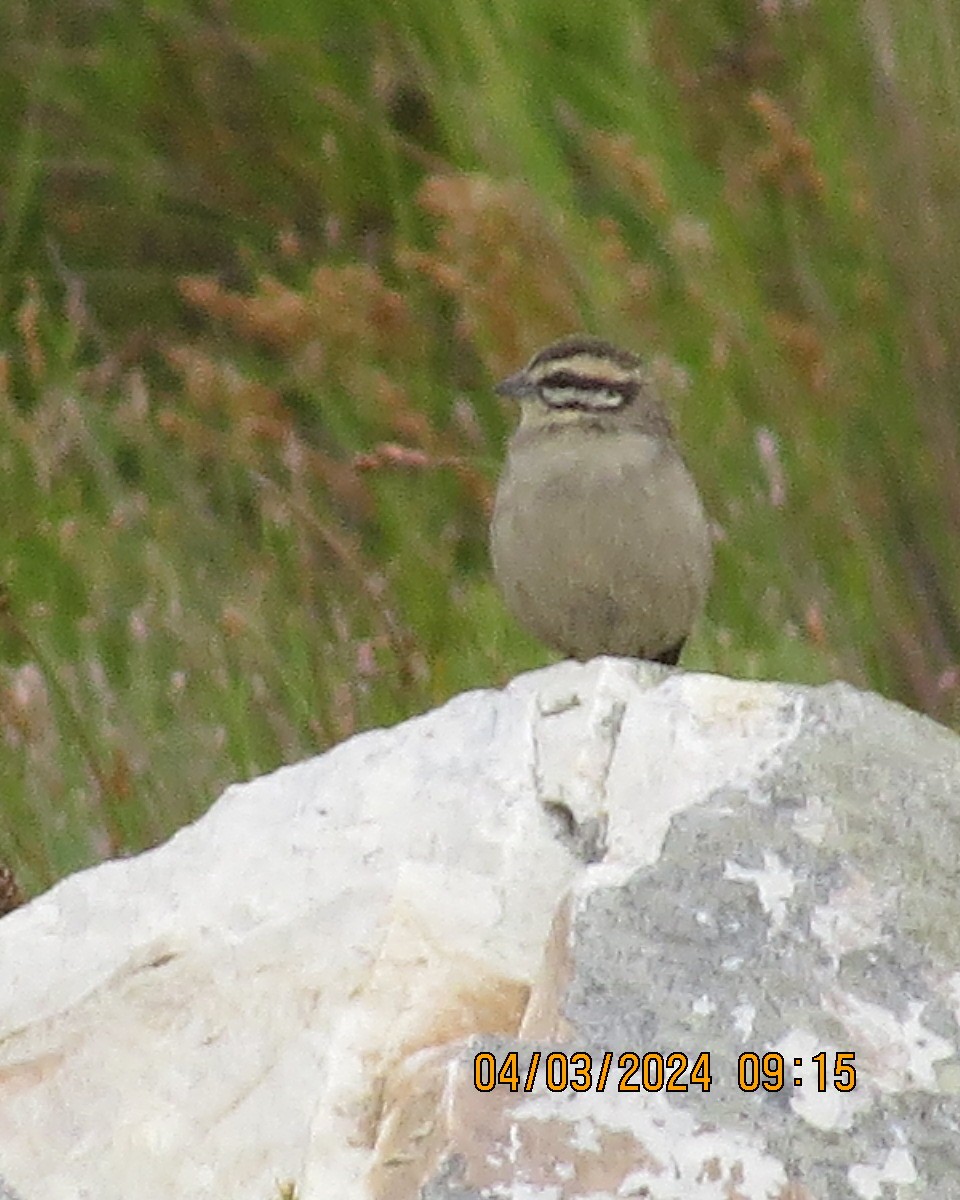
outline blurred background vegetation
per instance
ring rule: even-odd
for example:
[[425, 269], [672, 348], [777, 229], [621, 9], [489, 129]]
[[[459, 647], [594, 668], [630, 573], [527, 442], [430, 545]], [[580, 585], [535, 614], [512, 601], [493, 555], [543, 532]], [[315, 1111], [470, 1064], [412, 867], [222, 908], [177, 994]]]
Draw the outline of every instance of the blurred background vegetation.
[[553, 336], [586, 329], [642, 351], [662, 384], [715, 522], [718, 570], [708, 613], [684, 660], [688, 668], [806, 682], [845, 678], [956, 724], [959, 683], [960, 7], [948, 0], [565, 0], [5, 0], [0, 9], [0, 853], [29, 895], [78, 866], [150, 845], [204, 810], [224, 785], [321, 750], [360, 729], [409, 717], [467, 687], [496, 685], [550, 657], [511, 625], [490, 582], [485, 540], [491, 493], [512, 417], [490, 386]]

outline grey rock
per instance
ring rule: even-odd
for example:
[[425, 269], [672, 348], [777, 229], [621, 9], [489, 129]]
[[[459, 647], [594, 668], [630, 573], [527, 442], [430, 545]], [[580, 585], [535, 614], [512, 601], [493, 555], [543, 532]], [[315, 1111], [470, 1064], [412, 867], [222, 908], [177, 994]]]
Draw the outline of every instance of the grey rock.
[[0, 1200], [24, 1200], [24, 1198], [17, 1192], [0, 1176]]

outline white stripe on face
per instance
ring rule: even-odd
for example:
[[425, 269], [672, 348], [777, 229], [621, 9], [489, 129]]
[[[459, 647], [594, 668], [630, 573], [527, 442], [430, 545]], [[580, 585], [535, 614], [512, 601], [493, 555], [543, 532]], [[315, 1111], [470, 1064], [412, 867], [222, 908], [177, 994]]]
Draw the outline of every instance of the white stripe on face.
[[602, 355], [580, 351], [565, 358], [558, 358], [534, 364], [529, 371], [529, 376], [539, 399], [552, 408], [573, 408], [586, 411], [612, 411], [620, 408], [634, 399], [639, 387], [638, 373], [623, 364]]
[[612, 410], [622, 407], [626, 398], [624, 392], [602, 388], [581, 388], [566, 386], [553, 388], [542, 386], [538, 389], [538, 395], [547, 404], [555, 408], [573, 408], [587, 410]]

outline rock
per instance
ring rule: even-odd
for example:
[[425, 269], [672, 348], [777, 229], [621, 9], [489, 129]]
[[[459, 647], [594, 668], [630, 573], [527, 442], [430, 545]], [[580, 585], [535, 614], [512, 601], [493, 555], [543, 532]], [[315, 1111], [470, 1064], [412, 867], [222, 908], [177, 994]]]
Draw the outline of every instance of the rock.
[[[926, 719], [842, 685], [813, 689], [673, 673], [651, 665], [603, 659], [524, 675], [502, 691], [473, 692], [397, 728], [358, 736], [321, 757], [228, 791], [205, 817], [154, 851], [74, 876], [0, 921], [0, 1175], [28, 1200], [277, 1199], [288, 1182], [301, 1200], [648, 1197], [652, 1200], [956, 1200], [960, 1195], [960, 739]], [[505, 1081], [486, 1091], [490, 1068]]]
[[22, 1200], [22, 1198], [9, 1187], [5, 1182], [1, 1176], [0, 1179], [0, 1200]]

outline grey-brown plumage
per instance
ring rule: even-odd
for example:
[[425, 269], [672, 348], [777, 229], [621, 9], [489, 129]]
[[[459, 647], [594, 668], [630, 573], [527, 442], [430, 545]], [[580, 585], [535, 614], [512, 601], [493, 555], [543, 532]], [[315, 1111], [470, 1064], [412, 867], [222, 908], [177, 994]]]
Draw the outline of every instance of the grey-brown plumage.
[[605, 653], [675, 663], [706, 598], [712, 566], [709, 529], [697, 489], [681, 457], [669, 419], [639, 358], [594, 337], [576, 336], [541, 350], [524, 369], [501, 383], [496, 390], [521, 401], [521, 420], [511, 442], [497, 493], [491, 529], [491, 548], [494, 572], [507, 605], [519, 623], [556, 651], [583, 660]]

